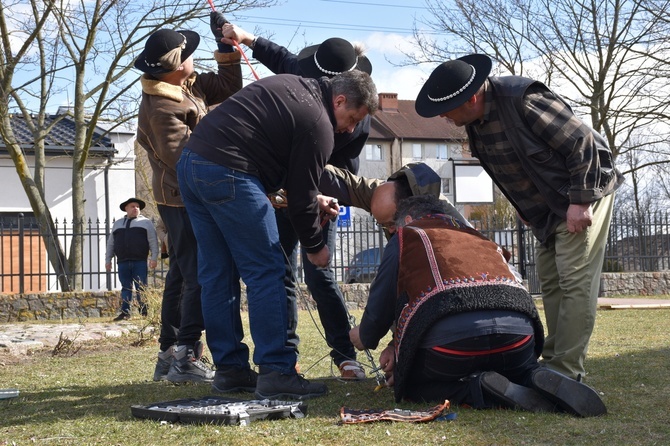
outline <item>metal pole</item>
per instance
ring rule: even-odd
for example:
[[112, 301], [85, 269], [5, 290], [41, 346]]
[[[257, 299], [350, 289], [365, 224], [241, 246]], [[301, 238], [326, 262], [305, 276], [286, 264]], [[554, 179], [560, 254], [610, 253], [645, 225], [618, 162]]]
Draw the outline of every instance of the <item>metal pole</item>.
[[19, 212], [18, 217], [18, 231], [19, 247], [18, 245], [19, 253], [19, 266], [19, 293], [24, 294], [25, 290], [25, 286], [24, 282], [25, 280], [24, 259], [24, 214]]

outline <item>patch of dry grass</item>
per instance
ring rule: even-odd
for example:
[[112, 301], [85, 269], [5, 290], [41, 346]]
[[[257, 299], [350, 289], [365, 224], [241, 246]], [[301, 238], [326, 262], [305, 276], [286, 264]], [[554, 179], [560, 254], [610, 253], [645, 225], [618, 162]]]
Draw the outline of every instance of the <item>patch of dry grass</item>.
[[[300, 364], [309, 379], [326, 379], [330, 390], [327, 396], [308, 401], [308, 418], [255, 422], [246, 427], [209, 425], [166, 424], [132, 418], [130, 405], [212, 395], [210, 387], [205, 385], [176, 386], [151, 381], [157, 348], [156, 342], [136, 342], [143, 334], [135, 333], [121, 338], [83, 344], [75, 355], [53, 356], [47, 351], [0, 365], [0, 388], [20, 388], [21, 394], [18, 399], [0, 401], [0, 444], [59, 444], [188, 445], [192, 444], [269, 445], [309, 444], [320, 445], [366, 444], [403, 445], [411, 444], [530, 445], [666, 445], [670, 436], [670, 379], [667, 374], [670, 361], [670, 332], [666, 329], [669, 310], [616, 310], [598, 312], [597, 327], [592, 340], [587, 366], [589, 372], [586, 382], [598, 390], [608, 407], [609, 415], [600, 418], [580, 419], [558, 414], [538, 414], [501, 410], [478, 411], [456, 408], [457, 420], [450, 422], [433, 422], [424, 424], [380, 423], [357, 425], [338, 425], [339, 407], [364, 408], [372, 407], [422, 409], [422, 405], [396, 404], [389, 389], [374, 392], [375, 382], [341, 382], [334, 379], [326, 345], [308, 313], [301, 311], [299, 332], [302, 340]], [[233, 396], [248, 397], [248, 393]], [[361, 312], [354, 314], [360, 320]]]

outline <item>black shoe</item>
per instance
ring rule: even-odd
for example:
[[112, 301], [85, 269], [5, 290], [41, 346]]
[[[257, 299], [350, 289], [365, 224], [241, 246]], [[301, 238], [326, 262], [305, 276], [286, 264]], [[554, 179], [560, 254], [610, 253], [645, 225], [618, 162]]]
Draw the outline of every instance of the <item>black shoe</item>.
[[118, 316], [113, 319], [113, 321], [117, 322], [119, 321], [128, 320], [132, 317], [127, 313], [121, 312]]
[[212, 387], [213, 391], [222, 393], [248, 392], [253, 393], [256, 389], [258, 375], [255, 371], [249, 368], [225, 367], [221, 367], [215, 371]]
[[555, 404], [544, 397], [539, 393], [533, 389], [510, 382], [506, 377], [495, 372], [483, 372], [480, 377], [481, 387], [485, 395], [490, 396], [494, 402], [504, 407], [515, 409], [520, 409], [532, 412], [556, 412], [556, 408]]
[[574, 380], [562, 374], [546, 368], [542, 368], [534, 372], [531, 379], [533, 387], [545, 397], [555, 403], [562, 409], [567, 412], [580, 417], [590, 417], [603, 415], [607, 413], [607, 409], [596, 391], [583, 383]]
[[255, 397], [259, 399], [277, 399], [302, 400], [322, 396], [326, 394], [328, 390], [326, 384], [316, 383], [311, 383], [300, 375], [296, 374], [285, 375], [277, 371], [272, 371], [258, 376]]
[[171, 346], [164, 351], [159, 351], [154, 373], [153, 378], [154, 381], [162, 381], [167, 380], [167, 376], [169, 372], [173, 359], [173, 346]]
[[210, 369], [207, 365], [197, 358], [193, 346], [184, 346], [174, 347], [173, 354], [174, 358], [171, 365], [168, 373], [166, 377], [169, 382], [176, 383], [182, 383], [186, 382], [197, 383], [212, 383], [214, 376], [214, 371]]

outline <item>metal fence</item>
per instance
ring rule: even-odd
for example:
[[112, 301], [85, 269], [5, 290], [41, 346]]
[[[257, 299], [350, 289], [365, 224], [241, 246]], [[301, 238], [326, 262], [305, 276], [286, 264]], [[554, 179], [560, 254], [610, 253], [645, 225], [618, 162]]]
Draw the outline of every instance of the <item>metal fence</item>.
[[[112, 272], [105, 271], [104, 259], [108, 228], [112, 226], [98, 221], [88, 221], [83, 225], [79, 234], [75, 236], [72, 223], [55, 221], [55, 234], [42, 234], [34, 218], [16, 216], [0, 216], [0, 293], [31, 293], [61, 291], [62, 287], [52, 258], [45, 247], [45, 241], [56, 236], [65, 253], [69, 252], [74, 237], [82, 237], [83, 251], [82, 260], [75, 277], [84, 290], [108, 290], [120, 288], [115, 263]], [[603, 271], [608, 272], [637, 271], [661, 271], [670, 269], [670, 221], [668, 212], [639, 215], [620, 213], [614, 215], [610, 230]], [[371, 217], [353, 217], [345, 221], [339, 221], [336, 246], [331, 251], [336, 279], [341, 282], [361, 281], [373, 276], [386, 243], [384, 234]], [[526, 280], [531, 293], [540, 293], [535, 265], [534, 250], [534, 239], [530, 231], [513, 220], [503, 221], [473, 221], [476, 228], [511, 253], [511, 262]], [[167, 260], [163, 260], [149, 277], [152, 285], [161, 286], [168, 267]], [[303, 278], [300, 256], [298, 256], [298, 266], [295, 273], [299, 283]]]

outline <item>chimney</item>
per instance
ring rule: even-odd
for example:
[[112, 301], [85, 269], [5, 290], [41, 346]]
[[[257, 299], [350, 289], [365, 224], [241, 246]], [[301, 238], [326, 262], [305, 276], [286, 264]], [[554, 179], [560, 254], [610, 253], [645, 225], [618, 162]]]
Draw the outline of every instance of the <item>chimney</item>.
[[378, 93], [379, 103], [379, 109], [384, 112], [398, 112], [398, 93]]

